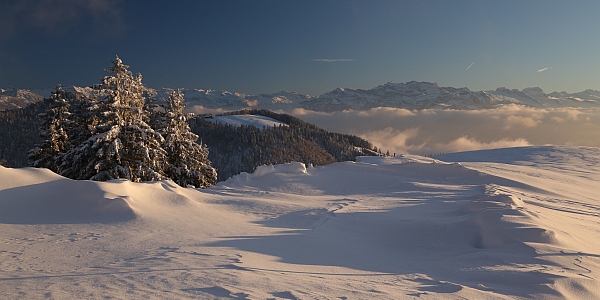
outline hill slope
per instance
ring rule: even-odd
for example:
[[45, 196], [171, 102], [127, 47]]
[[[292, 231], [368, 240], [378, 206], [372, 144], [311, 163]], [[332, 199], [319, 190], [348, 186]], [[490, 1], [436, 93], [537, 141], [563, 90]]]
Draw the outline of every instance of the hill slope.
[[[192, 131], [200, 136], [203, 143], [209, 147], [209, 159], [217, 170], [219, 180], [224, 180], [241, 172], [252, 172], [257, 166], [293, 162], [302, 162], [308, 165], [326, 165], [334, 162], [354, 160], [356, 156], [377, 154], [371, 150], [373, 146], [366, 140], [352, 135], [333, 133], [324, 130], [289, 115], [276, 113], [265, 110], [245, 110], [230, 113], [214, 118], [221, 119], [228, 119], [236, 121], [227, 123], [197, 117], [190, 120], [190, 126]], [[260, 126], [246, 125], [237, 121], [244, 119], [261, 120]], [[265, 124], [280, 124], [277, 126], [262, 126]], [[263, 123], [270, 119], [269, 123]]]

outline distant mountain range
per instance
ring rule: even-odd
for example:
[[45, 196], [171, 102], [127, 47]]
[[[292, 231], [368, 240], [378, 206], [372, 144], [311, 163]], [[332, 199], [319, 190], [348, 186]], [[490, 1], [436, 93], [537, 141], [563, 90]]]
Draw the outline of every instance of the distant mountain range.
[[16, 109], [25, 107], [30, 104], [38, 102], [43, 100], [44, 96], [34, 92], [27, 90], [9, 88], [11, 89], [0, 89], [0, 110]]
[[346, 109], [359, 110], [366, 110], [377, 107], [387, 107], [402, 108], [411, 110], [432, 109], [483, 109], [497, 107], [503, 105], [512, 104], [536, 107], [600, 107], [600, 91], [588, 90], [580, 93], [570, 94], [565, 92], [546, 94], [541, 88], [527, 88], [520, 91], [515, 89], [509, 89], [502, 87], [492, 91], [472, 91], [466, 88], [441, 87], [434, 83], [413, 81], [405, 83], [387, 83], [368, 90], [356, 89], [345, 89], [339, 88], [331, 92], [326, 93], [317, 98], [301, 103], [305, 109], [320, 111], [337, 111]]
[[[521, 90], [509, 89], [502, 87], [489, 91], [472, 91], [467, 88], [441, 87], [436, 83], [411, 81], [404, 83], [387, 83], [368, 90], [339, 88], [319, 96], [284, 91], [270, 94], [250, 95], [225, 91], [198, 89], [192, 89], [184, 90], [185, 98], [188, 102], [188, 109], [192, 111], [195, 106], [216, 109], [237, 110], [247, 108], [277, 110], [290, 110], [296, 108], [303, 108], [308, 110], [329, 112], [347, 110], [366, 110], [378, 107], [386, 107], [401, 108], [412, 110], [431, 109], [457, 109], [461, 110], [493, 108], [504, 105], [511, 104], [542, 108], [575, 107], [579, 108], [590, 107], [600, 107], [600, 91], [589, 89], [578, 93], [554, 92], [547, 94], [540, 88], [534, 87]], [[38, 101], [49, 96], [52, 89], [25, 90], [13, 89], [0, 89], [0, 110], [19, 108]], [[84, 93], [89, 92], [90, 88], [70, 87], [66, 91]], [[166, 98], [165, 91], [157, 90], [158, 98]]]

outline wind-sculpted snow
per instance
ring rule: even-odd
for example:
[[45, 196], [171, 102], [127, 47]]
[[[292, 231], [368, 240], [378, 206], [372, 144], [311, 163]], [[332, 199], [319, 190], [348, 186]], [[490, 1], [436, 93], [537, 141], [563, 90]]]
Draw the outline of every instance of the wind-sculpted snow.
[[149, 183], [72, 181], [41, 169], [0, 169], [0, 286], [0, 291], [6, 298], [69, 298], [226, 299], [443, 299], [592, 299], [599, 298], [600, 242], [597, 238], [600, 227], [600, 193], [596, 186], [600, 179], [600, 149], [579, 147], [523, 147], [452, 154], [432, 158], [410, 155], [391, 157], [359, 157], [356, 162], [343, 162], [320, 167], [308, 167], [300, 163], [261, 166], [252, 174], [244, 173], [204, 190], [184, 189], [167, 180]]

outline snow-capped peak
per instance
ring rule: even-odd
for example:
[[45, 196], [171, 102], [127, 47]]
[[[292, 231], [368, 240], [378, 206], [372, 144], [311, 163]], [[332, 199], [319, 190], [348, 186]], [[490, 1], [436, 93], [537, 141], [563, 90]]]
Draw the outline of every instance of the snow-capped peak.
[[[493, 108], [501, 105], [512, 104], [536, 107], [600, 107], [600, 91], [589, 89], [579, 93], [555, 92], [547, 94], [539, 87], [531, 87], [520, 90], [503, 87], [488, 91], [472, 91], [468, 88], [440, 87], [437, 83], [412, 81], [400, 83], [390, 82], [368, 89], [337, 88], [319, 96], [284, 91], [268, 94], [251, 95], [223, 90], [201, 89], [184, 89], [183, 92], [190, 111], [196, 106], [212, 109], [236, 110], [248, 108], [278, 110], [291, 110], [297, 108], [318, 111], [365, 110], [378, 107], [390, 107], [414, 110], [438, 108], [445, 109], [480, 109]], [[1, 90], [0, 97], [0, 109], [18, 108], [33, 102], [49, 97], [53, 88], [41, 89], [32, 91], [10, 88]], [[74, 87], [63, 87], [67, 91], [87, 94], [92, 90], [88, 87]], [[163, 90], [157, 90], [157, 99], [166, 99], [167, 95]]]

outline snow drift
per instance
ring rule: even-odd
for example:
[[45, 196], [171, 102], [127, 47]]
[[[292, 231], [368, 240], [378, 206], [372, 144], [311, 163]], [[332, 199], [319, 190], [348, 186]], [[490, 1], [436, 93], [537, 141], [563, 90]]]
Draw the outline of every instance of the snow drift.
[[243, 173], [204, 191], [182, 188], [169, 181], [134, 183], [123, 181], [97, 182], [68, 180], [43, 169], [0, 169], [0, 291], [8, 298], [93, 298], [286, 299], [397, 299], [418, 297], [428, 299], [599, 298], [598, 273], [600, 269], [599, 212], [600, 151], [596, 148], [572, 147], [523, 147], [443, 155], [435, 159], [409, 155], [390, 158], [362, 157], [355, 162], [344, 162], [322, 167], [307, 167], [299, 163], [260, 167], [253, 174]]

